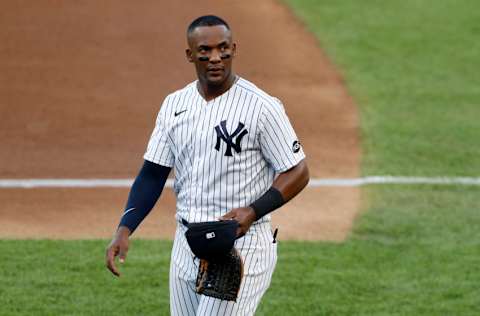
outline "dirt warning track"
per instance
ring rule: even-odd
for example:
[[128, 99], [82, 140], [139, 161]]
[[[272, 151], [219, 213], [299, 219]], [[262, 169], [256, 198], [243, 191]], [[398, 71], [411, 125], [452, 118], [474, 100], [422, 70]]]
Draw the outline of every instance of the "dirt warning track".
[[[224, 17], [231, 25], [239, 49], [235, 64], [236, 72], [282, 100], [308, 156], [308, 163], [313, 177], [354, 177], [358, 175], [359, 152], [357, 111], [337, 72], [319, 48], [316, 41], [284, 6], [274, 1], [190, 1], [174, 2], [146, 1], [85, 1], [65, 2], [43, 0], [31, 2], [21, 1], [0, 3], [0, 108], [2, 119], [0, 130], [0, 178], [133, 178], [142, 162], [142, 156], [160, 104], [168, 93], [195, 79], [194, 69], [184, 58], [186, 25], [197, 16], [212, 13]], [[1, 189], [0, 196], [3, 206], [0, 212], [1, 238], [87, 238], [110, 237], [122, 211], [128, 193], [125, 189]], [[344, 238], [358, 209], [359, 193], [357, 188], [311, 188], [274, 214], [274, 225], [280, 227], [280, 238], [340, 240]], [[172, 190], [165, 190], [161, 200], [135, 236], [153, 238], [169, 238], [173, 237], [175, 200]]]

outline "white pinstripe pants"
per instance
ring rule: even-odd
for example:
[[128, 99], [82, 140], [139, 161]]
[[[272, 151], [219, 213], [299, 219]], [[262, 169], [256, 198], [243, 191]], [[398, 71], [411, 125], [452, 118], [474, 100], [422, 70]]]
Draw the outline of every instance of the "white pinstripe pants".
[[236, 249], [240, 251], [244, 264], [244, 274], [238, 297], [236, 302], [222, 300], [195, 293], [195, 284], [198, 268], [199, 260], [194, 258], [184, 235], [186, 227], [178, 222], [171, 258], [170, 275], [169, 283], [170, 287], [170, 307], [171, 315], [178, 316], [196, 315], [194, 316], [230, 315], [234, 316], [249, 315], [254, 315], [261, 298], [270, 285], [271, 278], [277, 261], [277, 244], [272, 242], [273, 238], [269, 222], [253, 225], [244, 237], [237, 240], [235, 244]]

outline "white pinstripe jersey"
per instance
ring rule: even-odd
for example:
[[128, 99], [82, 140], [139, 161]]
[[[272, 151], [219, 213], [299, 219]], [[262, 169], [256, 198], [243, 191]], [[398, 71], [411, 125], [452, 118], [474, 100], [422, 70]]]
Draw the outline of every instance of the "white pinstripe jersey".
[[[212, 221], [234, 208], [248, 206], [270, 188], [276, 174], [287, 170], [298, 164], [305, 156], [281, 102], [263, 91], [250, 82], [239, 77], [229, 90], [210, 101], [206, 101], [197, 90], [197, 81], [190, 83], [186, 87], [167, 96], [161, 107], [145, 154], [143, 159], [165, 166], [174, 167], [175, 173], [174, 190], [177, 197], [177, 218], [183, 218], [190, 222]], [[261, 221], [269, 221], [271, 216], [267, 215]]]

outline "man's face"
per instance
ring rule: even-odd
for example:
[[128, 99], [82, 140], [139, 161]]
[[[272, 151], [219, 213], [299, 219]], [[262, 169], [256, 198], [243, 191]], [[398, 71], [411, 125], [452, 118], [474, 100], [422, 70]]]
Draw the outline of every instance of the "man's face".
[[195, 28], [188, 36], [188, 43], [189, 47], [186, 51], [187, 59], [191, 62], [195, 64], [197, 75], [201, 81], [208, 83], [206, 84], [215, 86], [222, 85], [228, 79], [231, 73], [232, 62], [235, 52], [235, 43], [232, 42], [231, 32], [223, 25], [218, 25], [214, 26], [203, 26]]

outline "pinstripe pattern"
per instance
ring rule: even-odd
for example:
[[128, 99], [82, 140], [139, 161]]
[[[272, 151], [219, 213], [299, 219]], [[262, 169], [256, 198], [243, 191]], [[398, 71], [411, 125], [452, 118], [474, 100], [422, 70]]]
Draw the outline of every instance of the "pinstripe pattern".
[[195, 283], [199, 260], [192, 255], [184, 234], [187, 228], [179, 223], [177, 227], [175, 239], [171, 257], [170, 276], [169, 282], [170, 288], [170, 305], [171, 315], [253, 315], [261, 298], [269, 286], [277, 259], [277, 244], [272, 242], [273, 238], [270, 228], [270, 223], [266, 222], [259, 224], [253, 225], [246, 235], [236, 241], [235, 246], [240, 252], [244, 265], [244, 274], [237, 302], [224, 301], [210, 297], [195, 294]]
[[[295, 153], [292, 147], [297, 138], [280, 101], [264, 92], [245, 79], [239, 78], [227, 92], [207, 102], [198, 92], [196, 81], [167, 96], [160, 109], [144, 158], [155, 163], [175, 168], [174, 190], [177, 198], [176, 213], [177, 220], [185, 219], [190, 222], [214, 221], [231, 209], [249, 205], [267, 191], [272, 185], [275, 175], [297, 165], [305, 156], [302, 149]], [[244, 260], [245, 275], [237, 304], [199, 295], [194, 292], [194, 284], [198, 267], [184, 238], [181, 224], [177, 229], [172, 256], [170, 273], [171, 315], [252, 315], [269, 285], [276, 261], [276, 244], [272, 243], [269, 214], [253, 225], [246, 236], [237, 240], [236, 245]], [[219, 138], [217, 125], [224, 138]], [[232, 137], [238, 127], [238, 134]]]

